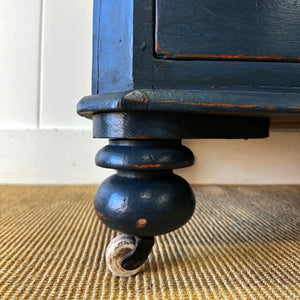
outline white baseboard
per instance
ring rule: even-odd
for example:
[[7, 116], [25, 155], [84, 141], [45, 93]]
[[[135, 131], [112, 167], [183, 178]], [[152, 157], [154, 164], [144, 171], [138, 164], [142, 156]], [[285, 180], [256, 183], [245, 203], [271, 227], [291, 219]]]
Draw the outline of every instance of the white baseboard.
[[94, 158], [98, 150], [108, 142], [100, 139], [92, 139], [92, 130], [19, 130], [17, 131], [0, 131], [0, 139], [1, 143], [0, 154], [0, 183], [12, 184], [81, 184], [98, 183], [108, 176], [113, 173], [113, 171], [102, 169], [94, 165]]
[[[94, 158], [98, 150], [107, 143], [107, 140], [93, 139], [91, 130], [1, 130], [0, 135], [1, 146], [0, 151], [0, 184], [97, 184], [115, 172], [100, 168], [94, 165]], [[185, 140], [184, 142], [195, 154], [196, 162], [193, 167], [176, 171], [176, 173], [186, 178], [190, 183], [197, 184], [300, 184], [300, 131], [291, 131], [289, 132], [272, 132], [270, 138], [259, 140]]]

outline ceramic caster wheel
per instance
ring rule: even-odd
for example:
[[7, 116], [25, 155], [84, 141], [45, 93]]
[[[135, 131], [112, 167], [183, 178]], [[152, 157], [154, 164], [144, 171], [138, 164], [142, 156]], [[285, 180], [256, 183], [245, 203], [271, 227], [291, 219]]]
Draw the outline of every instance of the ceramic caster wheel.
[[123, 235], [118, 236], [111, 241], [106, 251], [106, 262], [109, 269], [115, 276], [122, 277], [127, 277], [132, 276], [138, 273], [142, 267], [142, 265], [132, 270], [128, 270], [122, 267], [122, 262], [123, 258], [131, 252], [135, 248], [136, 242], [135, 237], [123, 234]]

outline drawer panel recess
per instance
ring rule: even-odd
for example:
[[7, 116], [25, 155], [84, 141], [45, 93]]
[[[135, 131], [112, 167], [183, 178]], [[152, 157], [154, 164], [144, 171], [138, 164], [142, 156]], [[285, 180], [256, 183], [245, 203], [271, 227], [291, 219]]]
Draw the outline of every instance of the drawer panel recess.
[[166, 59], [176, 59], [180, 60], [191, 59], [243, 60], [288, 61], [300, 62], [300, 0], [249, 0], [245, 1], [235, 0], [156, 0], [155, 43], [155, 53], [157, 58]]

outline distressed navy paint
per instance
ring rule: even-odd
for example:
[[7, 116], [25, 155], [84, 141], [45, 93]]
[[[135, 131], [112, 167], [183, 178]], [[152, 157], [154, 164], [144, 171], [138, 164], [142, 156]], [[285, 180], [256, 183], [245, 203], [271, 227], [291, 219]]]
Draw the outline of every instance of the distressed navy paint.
[[275, 93], [265, 92], [233, 91], [191, 90], [160, 90], [143, 90], [127, 91], [89, 96], [84, 98], [78, 103], [77, 110], [80, 115], [90, 118], [92, 118], [92, 114], [103, 112], [119, 112], [142, 111], [189, 112], [199, 113], [212, 112], [234, 113], [249, 114], [249, 116], [254, 113], [268, 114], [275, 118], [281, 114], [289, 113], [296, 114], [300, 112], [299, 94], [295, 93]]
[[93, 56], [93, 87], [92, 89], [94, 94], [101, 93], [112, 92], [116, 90], [123, 90], [133, 88], [133, 72], [132, 68], [133, 52], [133, 10], [134, 0], [116, 0], [112, 1], [94, 0], [94, 33]]
[[98, 94], [99, 78], [99, 55], [98, 55], [100, 39], [99, 33], [100, 25], [100, 12], [101, 0], [94, 0], [93, 19], [93, 52], [92, 73], [92, 94]]
[[143, 169], [152, 170], [168, 170], [187, 167], [191, 166], [194, 162], [194, 158], [192, 152], [186, 147], [182, 146], [179, 140], [157, 140], [157, 141], [145, 139], [145, 140], [136, 141], [128, 140], [111, 140], [109, 145], [106, 146], [97, 153], [96, 158], [96, 164], [101, 167], [122, 170], [145, 170]]
[[104, 113], [93, 115], [93, 136], [98, 138], [135, 139], [145, 140], [146, 139], [177, 139], [208, 138], [222, 138], [235, 139], [264, 138], [269, 136], [269, 119], [261, 117], [247, 117], [209, 114], [205, 114], [165, 112], [139, 112], [129, 113]]
[[156, 0], [156, 55], [161, 58], [178, 59], [217, 59], [256, 60], [300, 61], [300, 24], [299, 20], [300, 12], [300, 2], [287, 0], [249, 0], [245, 1], [227, 0], [212, 0], [208, 1], [198, 0]]
[[111, 140], [109, 145], [99, 152], [96, 159], [98, 165], [119, 170], [117, 174], [110, 177], [101, 184], [95, 196], [95, 209], [100, 220], [106, 225], [112, 229], [136, 236], [154, 236], [164, 234], [180, 227], [186, 223], [192, 215], [195, 207], [195, 201], [193, 192], [188, 183], [182, 178], [172, 173], [173, 168], [185, 167], [193, 164], [194, 160], [192, 152], [182, 145], [180, 140], [170, 140], [166, 141], [152, 140], [141, 141], [135, 140], [129, 141]]
[[[102, 95], [85, 99], [78, 105], [78, 112], [83, 115], [89, 117], [94, 113], [101, 111], [107, 111], [107, 107], [104, 103], [110, 102], [112, 110], [129, 111], [142, 110], [144, 103], [131, 104], [124, 108], [130, 101], [119, 102], [120, 97], [115, 98], [117, 93], [125, 91], [146, 90], [163, 90], [161, 94], [167, 94], [169, 89], [178, 91], [178, 97], [172, 97], [173, 104], [163, 105], [158, 106], [157, 101], [162, 97], [149, 99], [151, 108], [173, 111], [188, 108], [181, 105], [183, 92], [194, 91], [203, 99], [203, 94], [208, 98], [203, 100], [203, 104], [214, 98], [215, 107], [210, 107], [211, 112], [219, 110], [217, 105], [234, 103], [243, 104], [248, 104], [250, 97], [250, 102], [256, 104], [247, 113], [262, 113], [261, 107], [276, 107], [271, 111], [267, 111], [267, 117], [272, 119], [278, 117], [278, 113], [293, 113], [293, 124], [299, 122], [299, 118], [289, 106], [292, 100], [294, 108], [300, 107], [300, 64], [296, 62], [242, 61], [180, 59], [172, 60], [156, 59], [155, 54], [155, 42], [156, 18], [160, 13], [163, 18], [159, 28], [165, 37], [169, 34], [169, 40], [177, 47], [185, 47], [184, 44], [179, 45], [173, 34], [183, 39], [186, 34], [173, 31], [173, 27], [180, 26], [191, 30], [192, 38], [187, 39], [190, 43], [190, 50], [199, 47], [198, 31], [194, 29], [203, 21], [195, 12], [189, 19], [185, 17], [194, 5], [196, 11], [203, 8], [203, 1], [189, 0], [185, 8], [179, 9], [178, 1], [160, 0], [157, 6], [156, 0], [128, 0], [122, 1], [94, 0], [94, 34], [93, 93]], [[214, 14], [219, 15], [224, 11], [225, 18], [230, 20], [230, 13], [234, 14], [232, 18], [236, 24], [240, 15], [240, 23], [242, 27], [253, 23], [257, 17], [257, 26], [253, 30], [253, 35], [258, 28], [270, 29], [264, 22], [277, 25], [278, 20], [271, 18], [272, 12], [275, 8], [271, 5], [275, 0], [258, 1], [258, 6], [252, 13], [248, 8], [254, 4], [252, 0], [248, 2], [235, 2], [233, 10], [221, 6]], [[300, 18], [298, 17], [299, 3], [291, 10], [292, 2], [283, 1], [284, 9], [279, 16], [281, 21], [279, 37], [284, 34], [285, 39], [278, 38], [275, 43], [264, 40], [265, 46], [257, 41], [258, 45], [253, 53], [262, 47], [273, 47], [277, 49], [275, 55], [286, 56], [284, 52], [277, 52], [280, 42], [283, 50], [289, 46], [292, 51], [289, 55], [300, 51], [298, 46], [300, 34], [299, 30]], [[214, 37], [213, 31], [222, 25], [222, 19], [218, 18], [206, 36], [211, 42], [210, 46], [218, 42]], [[247, 55], [251, 55], [250, 45], [256, 37], [245, 33], [246, 42], [241, 45], [250, 51]], [[232, 108], [228, 107], [224, 112], [244, 113], [235, 104]], [[230, 41], [236, 39], [234, 32], [227, 31], [228, 45], [235, 45]], [[199, 110], [195, 105], [189, 108], [198, 113], [207, 111], [204, 105]], [[267, 14], [271, 17], [267, 20], [260, 21], [259, 17]], [[216, 0], [205, 4], [214, 7], [218, 2]], [[206, 10], [205, 17], [210, 19], [210, 15]], [[264, 36], [274, 34], [265, 31]], [[199, 101], [186, 98], [188, 102]], [[231, 0], [228, 7], [233, 6], [233, 0]], [[214, 52], [219, 51], [220, 47], [216, 47]], [[224, 96], [223, 91], [227, 92], [225, 100]], [[265, 12], [259, 13], [263, 7]], [[238, 29], [240, 35], [244, 31]], [[198, 24], [191, 25], [192, 21]], [[209, 10], [214, 13], [210, 6]], [[293, 31], [289, 30], [292, 25]]]
[[[170, 232], [185, 224], [193, 214], [195, 203], [193, 192], [185, 180], [173, 174], [172, 169], [191, 166], [194, 160], [191, 151], [181, 145], [181, 138], [268, 138], [270, 122], [278, 127], [300, 127], [300, 64], [293, 57], [299, 53], [299, 6], [296, 0], [294, 9], [289, 8], [293, 1], [257, 0], [258, 6], [250, 10], [255, 1], [214, 0], [207, 2], [200, 0], [94, 0], [93, 77], [93, 95], [83, 98], [77, 106], [77, 113], [93, 120], [93, 133], [95, 138], [110, 138], [110, 144], [99, 151], [96, 157], [96, 164], [102, 167], [117, 169], [117, 173], [103, 182], [95, 195], [95, 207], [97, 215], [102, 222], [111, 228], [143, 239], [136, 238], [136, 247], [122, 261], [130, 270], [144, 262], [153, 244], [153, 236]], [[284, 9], [272, 17], [277, 5], [284, 5]], [[210, 52], [212, 57], [196, 57], [203, 52]], [[274, 28], [280, 31], [274, 39]], [[232, 57], [221, 56], [231, 52]], [[223, 16], [229, 22], [224, 24]], [[270, 55], [267, 59], [259, 57]]]

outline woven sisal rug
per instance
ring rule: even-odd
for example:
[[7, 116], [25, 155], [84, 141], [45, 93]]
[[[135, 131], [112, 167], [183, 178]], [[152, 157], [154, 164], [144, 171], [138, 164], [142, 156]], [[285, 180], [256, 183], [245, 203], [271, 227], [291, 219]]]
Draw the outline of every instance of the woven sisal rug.
[[300, 186], [210, 186], [194, 187], [197, 198], [197, 207], [194, 217], [186, 226], [170, 234], [156, 238], [156, 244], [142, 272], [134, 277], [120, 279], [112, 276], [107, 270], [104, 257], [106, 246], [116, 233], [108, 229], [99, 222], [93, 210], [93, 196], [96, 190], [96, 186], [64, 186], [60, 187], [16, 186], [0, 186], [0, 299], [108, 299], [254, 299], [300, 299]]

